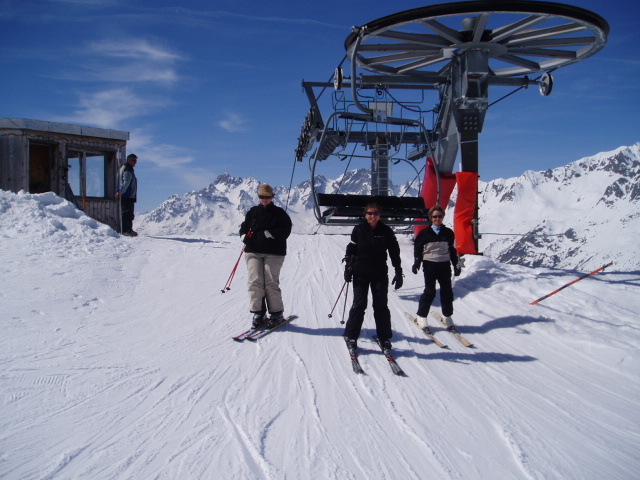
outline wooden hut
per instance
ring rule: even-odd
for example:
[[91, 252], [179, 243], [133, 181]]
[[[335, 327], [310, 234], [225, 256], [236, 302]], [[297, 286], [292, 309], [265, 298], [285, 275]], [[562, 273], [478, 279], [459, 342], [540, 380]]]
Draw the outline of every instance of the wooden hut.
[[0, 118], [0, 189], [16, 192], [23, 191], [36, 194], [50, 191], [73, 202], [89, 216], [119, 231], [120, 227], [119, 205], [115, 196], [118, 169], [126, 160], [126, 145], [130, 132], [34, 120]]

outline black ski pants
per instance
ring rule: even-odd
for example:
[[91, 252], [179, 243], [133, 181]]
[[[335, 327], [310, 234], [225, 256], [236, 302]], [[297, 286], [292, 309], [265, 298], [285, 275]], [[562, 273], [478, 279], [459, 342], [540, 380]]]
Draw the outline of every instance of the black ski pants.
[[440, 287], [440, 297], [442, 313], [445, 317], [453, 315], [453, 298], [454, 300], [451, 278], [451, 271], [450, 262], [438, 262], [422, 261], [425, 284], [425, 288], [419, 300], [417, 315], [423, 317], [427, 316], [436, 294], [436, 282], [438, 282]]
[[354, 274], [352, 282], [353, 286], [353, 302], [345, 328], [344, 336], [353, 339], [358, 339], [360, 335], [367, 305], [369, 288], [371, 290], [373, 311], [376, 327], [377, 337], [382, 341], [390, 340], [392, 336], [391, 321], [391, 317], [388, 305], [388, 289], [389, 281], [386, 273], [382, 275], [371, 276], [367, 275]]
[[121, 209], [122, 231], [119, 233], [126, 233], [132, 231], [132, 227], [134, 218], [135, 217], [134, 213], [135, 201], [134, 199], [122, 198], [121, 201]]

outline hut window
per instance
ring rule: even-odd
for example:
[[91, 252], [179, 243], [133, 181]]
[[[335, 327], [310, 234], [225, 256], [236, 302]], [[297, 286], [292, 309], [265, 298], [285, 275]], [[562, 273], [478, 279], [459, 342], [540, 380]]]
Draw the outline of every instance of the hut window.
[[80, 197], [84, 197], [105, 198], [109, 196], [108, 185], [113, 185], [113, 182], [108, 182], [107, 177], [107, 173], [112, 162], [113, 154], [106, 152], [99, 153], [80, 151], [69, 151], [67, 156], [68, 168], [68, 182], [75, 196]]
[[106, 162], [105, 155], [101, 154], [86, 154], [86, 177], [87, 196], [96, 197], [105, 197], [105, 184]]

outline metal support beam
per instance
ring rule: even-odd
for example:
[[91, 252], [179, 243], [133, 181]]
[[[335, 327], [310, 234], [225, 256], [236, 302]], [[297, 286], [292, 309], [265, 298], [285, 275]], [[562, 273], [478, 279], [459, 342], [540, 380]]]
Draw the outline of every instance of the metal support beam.
[[372, 178], [371, 191], [371, 195], [378, 196], [389, 196], [389, 145], [387, 144], [384, 136], [378, 136], [375, 147], [372, 151], [371, 174]]

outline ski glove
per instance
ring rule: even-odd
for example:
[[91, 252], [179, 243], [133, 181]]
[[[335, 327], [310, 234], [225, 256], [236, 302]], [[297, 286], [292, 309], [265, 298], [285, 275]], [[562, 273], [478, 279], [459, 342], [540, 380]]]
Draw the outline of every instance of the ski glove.
[[417, 274], [420, 268], [421, 262], [419, 259], [416, 259], [412, 267], [412, 272], [413, 274]]
[[458, 264], [454, 265], [453, 268], [454, 272], [454, 276], [456, 276], [456, 277], [460, 275], [462, 270], [462, 267], [459, 262]]
[[346, 266], [344, 272], [344, 281], [348, 283], [352, 281], [352, 277], [353, 275], [351, 266]]
[[346, 255], [342, 260], [345, 264], [344, 278], [347, 283], [351, 282], [352, 280], [353, 274], [352, 267], [355, 261], [355, 255]]
[[396, 268], [395, 271], [395, 275], [391, 283], [394, 285], [396, 290], [401, 288], [403, 284], [403, 273], [401, 268]]

